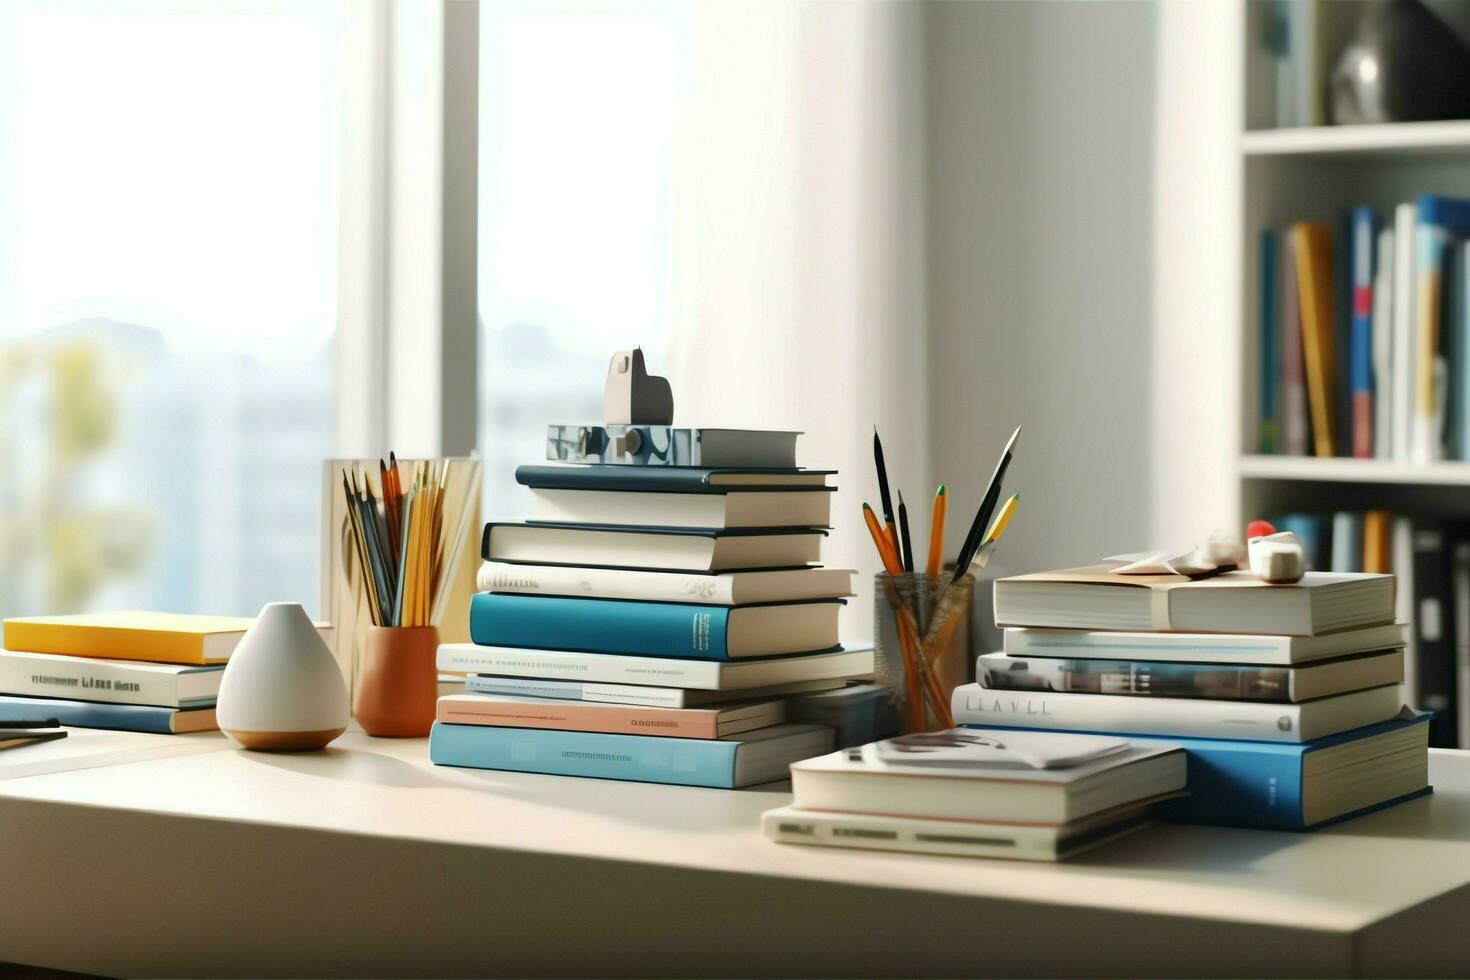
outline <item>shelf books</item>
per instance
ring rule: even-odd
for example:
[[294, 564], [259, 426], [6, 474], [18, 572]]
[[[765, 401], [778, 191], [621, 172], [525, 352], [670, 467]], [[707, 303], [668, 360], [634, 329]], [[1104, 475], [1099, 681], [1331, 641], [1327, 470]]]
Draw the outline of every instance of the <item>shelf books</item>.
[[[1301, 829], [1427, 792], [1427, 719], [1403, 707], [1413, 659], [1404, 653], [1405, 629], [1392, 618], [1401, 604], [1392, 574], [1311, 572], [1297, 585], [1269, 585], [1237, 572], [1192, 579], [1182, 575], [1120, 576], [1105, 566], [1001, 579], [995, 584], [997, 622], [1006, 627], [1005, 652], [978, 657], [976, 682], [954, 690], [954, 718], [965, 725], [1031, 731], [1083, 732], [1127, 737], [1133, 746], [1179, 744], [1189, 753], [1190, 791], [1205, 787], [1189, 804], [1167, 803], [1160, 813], [1194, 821]], [[1433, 610], [1415, 621], [1439, 620]], [[1142, 594], [1147, 616], [1134, 607]], [[1354, 546], [1363, 550], [1362, 534], [1353, 535]], [[1468, 547], [1466, 585], [1470, 590], [1470, 552]]]
[[996, 730], [958, 730], [880, 741], [792, 764], [793, 804], [763, 815], [765, 834], [779, 842], [1055, 861], [1146, 825], [1149, 806], [1178, 794], [1185, 787], [1186, 759], [1181, 751], [1169, 745], [1132, 746], [1127, 740], [1083, 735], [1022, 733]]
[[[837, 690], [873, 672], [873, 649], [838, 644], [838, 611], [852, 591], [852, 572], [815, 566], [830, 510], [825, 474], [788, 467], [714, 470], [622, 460], [616, 463], [521, 466], [516, 476], [536, 493], [538, 521], [486, 524], [477, 594], [469, 601], [471, 643], [443, 644], [438, 653], [438, 668], [468, 674], [464, 695], [442, 698], [431, 738], [431, 758], [438, 764], [731, 788], [784, 777], [788, 763], [828, 751], [835, 745], [833, 725], [793, 722], [787, 699]], [[701, 430], [703, 456], [736, 452], [716, 430]], [[758, 433], [742, 433], [747, 449], [762, 443]], [[777, 448], [793, 434], [774, 434], [766, 449]], [[561, 455], [568, 445], [554, 437], [550, 449]]]
[[1385, 215], [1361, 205], [1345, 210], [1334, 225], [1300, 222], [1263, 232], [1259, 247], [1257, 448], [1258, 452], [1389, 459], [1420, 464], [1441, 460], [1470, 460], [1470, 304], [1465, 301], [1470, 272], [1470, 200], [1427, 193]]

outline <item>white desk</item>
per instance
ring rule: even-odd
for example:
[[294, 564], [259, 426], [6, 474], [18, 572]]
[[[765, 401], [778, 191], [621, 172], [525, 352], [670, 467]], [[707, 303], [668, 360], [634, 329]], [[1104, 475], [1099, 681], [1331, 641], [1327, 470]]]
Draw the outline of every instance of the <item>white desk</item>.
[[[129, 976], [612, 975], [1320, 975], [1463, 974], [1470, 970], [1470, 753], [1435, 752], [1431, 766], [1436, 795], [1310, 835], [1163, 825], [1060, 866], [774, 845], [759, 834], [757, 815], [790, 799], [778, 790], [734, 792], [432, 767], [422, 741], [375, 740], [351, 733], [321, 755], [269, 755], [240, 752], [219, 735], [168, 737], [79, 733], [67, 742], [4, 753], [0, 766], [0, 961]], [[46, 753], [77, 752], [84, 736], [109, 754], [90, 768], [47, 773], [47, 767], [76, 765]]]

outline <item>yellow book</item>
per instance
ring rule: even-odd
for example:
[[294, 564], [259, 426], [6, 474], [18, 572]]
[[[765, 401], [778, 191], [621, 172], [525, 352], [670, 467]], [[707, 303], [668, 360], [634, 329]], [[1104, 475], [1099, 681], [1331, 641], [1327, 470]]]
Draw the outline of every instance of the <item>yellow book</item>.
[[1328, 226], [1298, 222], [1289, 227], [1289, 241], [1295, 258], [1303, 345], [1302, 346], [1316, 456], [1334, 457], [1336, 442], [1336, 399], [1338, 395], [1336, 372], [1334, 305], [1332, 283], [1332, 232]]
[[[90, 614], [11, 618], [4, 620], [4, 647], [8, 650], [98, 658], [184, 664], [210, 664], [226, 662], [244, 634], [254, 621], [251, 617], [231, 617], [135, 611]], [[318, 624], [318, 630], [330, 646], [332, 629]]]

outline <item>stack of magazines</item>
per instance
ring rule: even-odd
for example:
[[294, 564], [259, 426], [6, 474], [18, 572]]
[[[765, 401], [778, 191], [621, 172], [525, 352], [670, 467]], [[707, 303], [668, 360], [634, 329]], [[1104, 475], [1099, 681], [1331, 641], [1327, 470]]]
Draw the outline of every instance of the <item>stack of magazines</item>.
[[[838, 643], [838, 614], [852, 587], [852, 572], [816, 566], [830, 513], [829, 473], [795, 467], [795, 433], [612, 426], [573, 440], [557, 425], [549, 437], [549, 457], [565, 458], [568, 445], [639, 448], [624, 461], [521, 466], [516, 479], [531, 489], [535, 511], [527, 522], [487, 524], [482, 541], [483, 565], [470, 613], [472, 643], [441, 646], [438, 668], [468, 674], [465, 694], [442, 698], [430, 745], [431, 759], [439, 764], [730, 788], [784, 778], [790, 762], [828, 752], [835, 742], [829, 726], [795, 723], [788, 700], [795, 695], [836, 690], [874, 670], [871, 647], [845, 648]], [[649, 457], [649, 446], [667, 446], [670, 452]]]
[[1004, 652], [979, 656], [976, 683], [956, 688], [952, 709], [961, 724], [1121, 734], [1137, 745], [1169, 743], [1185, 746], [1190, 758], [1189, 796], [1163, 805], [1164, 814], [1186, 821], [1304, 829], [1428, 793], [1427, 716], [1403, 708], [1404, 626], [1394, 622], [1394, 581], [1392, 575], [1308, 573], [1297, 585], [1269, 585], [1240, 570], [1193, 580], [1181, 575], [1120, 575], [1116, 563], [1001, 579], [995, 584], [995, 615], [1005, 630]]

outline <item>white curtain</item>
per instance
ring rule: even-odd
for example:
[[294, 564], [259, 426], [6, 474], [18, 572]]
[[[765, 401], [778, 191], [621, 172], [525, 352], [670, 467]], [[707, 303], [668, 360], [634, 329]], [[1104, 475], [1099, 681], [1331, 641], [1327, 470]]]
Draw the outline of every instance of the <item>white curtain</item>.
[[920, 553], [926, 548], [932, 485], [928, 443], [927, 338], [924, 278], [923, 10], [903, 2], [810, 3], [759, 2], [700, 4], [694, 30], [694, 92], [677, 150], [672, 364], [678, 418], [686, 424], [802, 429], [798, 461], [807, 467], [837, 469], [832, 535], [824, 547], [824, 565], [860, 569], [859, 592], [844, 614], [843, 637], [866, 639], [872, 628], [872, 575], [880, 567], [859, 510], [863, 501], [879, 506], [871, 449], [874, 425], [881, 431], [891, 483], [905, 492]]

